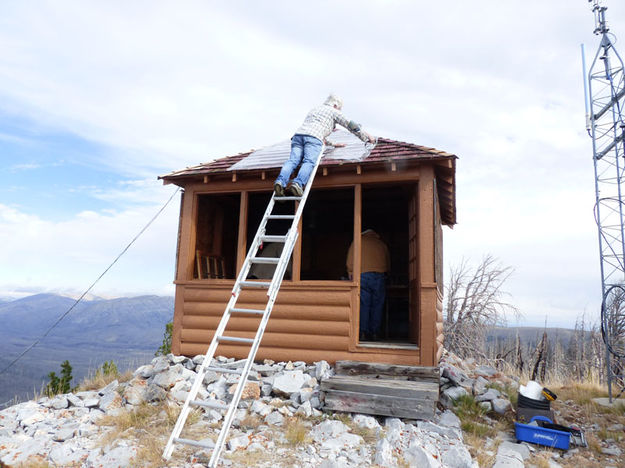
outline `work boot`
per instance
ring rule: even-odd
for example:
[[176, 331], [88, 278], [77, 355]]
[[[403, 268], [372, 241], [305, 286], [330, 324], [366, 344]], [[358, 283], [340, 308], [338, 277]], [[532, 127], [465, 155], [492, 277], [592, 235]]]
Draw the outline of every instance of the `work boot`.
[[287, 187], [286, 192], [290, 195], [300, 197], [304, 196], [303, 195], [303, 190], [301, 186], [297, 183], [292, 183]]
[[274, 186], [274, 192], [275, 196], [280, 197], [281, 197], [285, 196], [284, 189], [284, 188], [281, 184], [277, 183]]

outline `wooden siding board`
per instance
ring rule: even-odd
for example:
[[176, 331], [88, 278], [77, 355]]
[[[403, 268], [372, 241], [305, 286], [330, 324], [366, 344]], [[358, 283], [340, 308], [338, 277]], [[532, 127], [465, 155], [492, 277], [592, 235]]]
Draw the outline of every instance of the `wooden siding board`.
[[402, 398], [413, 398], [428, 401], [435, 403], [438, 399], [438, 385], [433, 382], [424, 382], [407, 380], [363, 378], [359, 376], [345, 376], [335, 375], [328, 379], [324, 379], [321, 383], [321, 391], [339, 390], [389, 396], [394, 396]]
[[391, 365], [349, 360], [344, 361], [337, 361], [335, 368], [336, 375], [355, 376], [366, 376], [376, 378], [395, 378], [402, 379], [421, 380], [439, 383], [440, 373], [439, 368], [431, 366], [426, 367]]
[[[355, 353], [346, 350], [342, 351], [330, 351], [322, 349], [306, 349], [273, 347], [264, 345], [259, 348], [256, 358], [259, 362], [265, 359], [271, 359], [275, 361], [295, 361], [299, 360], [310, 363], [325, 360], [332, 364], [337, 360], [354, 359]], [[398, 350], [391, 351], [376, 349], [365, 353], [356, 353], [357, 356], [370, 362], [378, 362], [392, 364], [419, 365], [419, 356], [414, 351]], [[180, 345], [180, 354], [191, 357], [206, 353], [208, 345], [204, 343], [185, 342]], [[243, 359], [247, 357], [249, 351], [249, 347], [226, 345], [219, 347], [220, 354], [238, 359]]]
[[396, 396], [392, 396], [362, 393], [339, 390], [334, 390], [327, 393], [325, 397], [324, 409], [332, 411], [338, 411], [356, 413], [372, 414], [377, 415], [413, 419], [423, 419], [427, 420], [433, 418], [435, 411], [433, 402], [414, 398], [404, 398]]
[[[349, 322], [343, 321], [333, 321], [307, 320], [305, 326], [310, 332], [311, 335], [343, 336], [349, 336]], [[296, 334], [301, 333], [304, 329], [301, 319], [295, 318], [285, 319], [272, 316], [267, 325], [265, 333], [291, 333]], [[182, 322], [183, 329], [188, 330], [203, 330], [207, 331], [216, 329], [221, 319], [221, 316], [214, 316], [210, 317], [185, 315]], [[227, 331], [233, 331], [256, 332], [260, 323], [260, 317], [255, 318], [241, 317], [232, 317], [228, 324]]]

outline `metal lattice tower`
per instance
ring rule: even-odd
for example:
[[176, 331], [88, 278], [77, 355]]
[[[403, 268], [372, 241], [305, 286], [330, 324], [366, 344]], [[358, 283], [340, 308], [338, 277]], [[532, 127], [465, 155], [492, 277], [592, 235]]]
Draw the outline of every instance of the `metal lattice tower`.
[[601, 36], [601, 41], [587, 76], [588, 87], [586, 100], [587, 128], [592, 140], [596, 195], [595, 218], [598, 226], [602, 288], [601, 326], [606, 349], [607, 375], [610, 398], [612, 398], [612, 381], [624, 389], [625, 351], [625, 205], [623, 198], [625, 194], [625, 158], [623, 137], [625, 130], [624, 116], [625, 98], [625, 82], [623, 61], [614, 46], [613, 36], [609, 31], [605, 17], [606, 7], [601, 5], [601, 0], [590, 0], [595, 18], [595, 35]]

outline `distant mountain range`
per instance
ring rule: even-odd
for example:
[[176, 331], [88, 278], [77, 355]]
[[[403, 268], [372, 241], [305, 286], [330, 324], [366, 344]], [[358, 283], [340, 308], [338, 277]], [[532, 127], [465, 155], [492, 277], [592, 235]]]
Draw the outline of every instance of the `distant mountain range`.
[[[0, 375], [0, 405], [14, 397], [21, 399], [31, 398], [47, 381], [48, 372], [54, 371], [59, 374], [61, 361], [68, 360], [72, 366], [75, 384], [97, 369], [105, 361], [114, 360], [120, 370], [135, 368], [151, 359], [162, 342], [165, 324], [173, 319], [174, 297], [141, 296], [106, 300], [100, 299], [80, 302], [53, 330], [6, 372]], [[75, 303], [75, 299], [53, 294], [40, 294], [24, 298], [0, 303], [0, 371], [4, 368], [44, 334]]]

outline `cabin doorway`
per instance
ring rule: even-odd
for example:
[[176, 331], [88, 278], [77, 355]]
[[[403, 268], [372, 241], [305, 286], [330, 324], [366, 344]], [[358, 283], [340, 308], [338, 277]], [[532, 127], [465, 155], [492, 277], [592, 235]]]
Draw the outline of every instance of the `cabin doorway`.
[[409, 218], [409, 204], [415, 192], [415, 184], [403, 186], [394, 185], [390, 186], [382, 185], [362, 186], [362, 230], [372, 229], [377, 232], [389, 249], [391, 264], [391, 269], [386, 278], [386, 297], [383, 311], [382, 324], [377, 341], [392, 344], [414, 344], [411, 338], [417, 336], [412, 329], [414, 320], [410, 319], [416, 314], [411, 314], [410, 295], [409, 261], [410, 257], [408, 224]]

